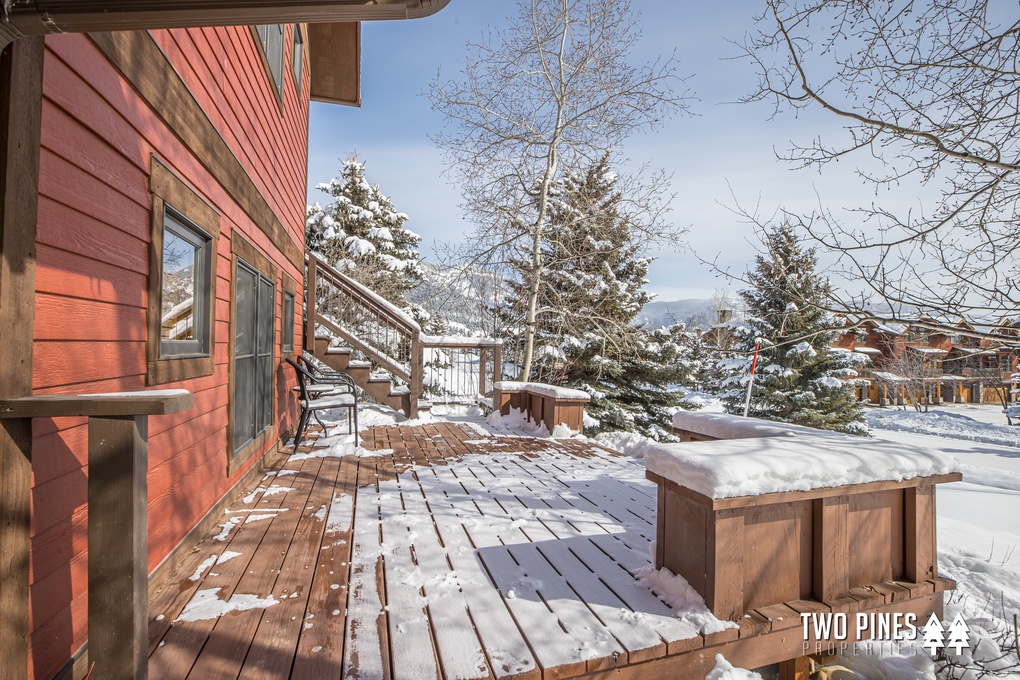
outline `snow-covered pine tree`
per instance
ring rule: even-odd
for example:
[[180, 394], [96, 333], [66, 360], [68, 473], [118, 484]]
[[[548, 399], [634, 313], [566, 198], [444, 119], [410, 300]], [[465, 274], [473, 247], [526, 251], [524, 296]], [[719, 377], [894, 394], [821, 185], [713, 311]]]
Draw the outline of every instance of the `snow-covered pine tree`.
[[719, 367], [729, 375], [723, 382], [723, 400], [729, 413], [742, 414], [751, 358], [756, 340], [762, 341], [749, 412], [750, 416], [863, 435], [867, 431], [861, 406], [856, 396], [856, 369], [864, 358], [847, 351], [833, 349], [832, 344], [840, 329], [824, 308], [831, 289], [828, 281], [816, 272], [816, 254], [814, 249], [803, 248], [792, 225], [782, 225], [764, 235], [765, 252], [757, 256], [755, 269], [746, 275], [753, 288], [739, 292], [747, 307], [746, 323], [737, 329], [737, 352], [743, 360], [724, 360]]
[[391, 200], [367, 180], [364, 164], [352, 157], [342, 163], [339, 176], [316, 186], [333, 199], [324, 206], [317, 202], [307, 208], [306, 231], [307, 247], [318, 254], [327, 262], [401, 307], [405, 306], [404, 294], [421, 282], [422, 274], [418, 250], [421, 237], [404, 226], [409, 216], [396, 210]]
[[[585, 431], [635, 430], [658, 439], [671, 438], [671, 414], [682, 407], [682, 396], [668, 387], [690, 382], [700, 350], [699, 336], [687, 332], [682, 324], [654, 331], [643, 330], [634, 320], [650, 297], [644, 289], [650, 259], [641, 255], [641, 244], [636, 242], [626, 200], [606, 155], [582, 174], [570, 175], [554, 189], [546, 237], [542, 245], [545, 272], [539, 293], [535, 352], [532, 379], [585, 390], [593, 396], [585, 412], [591, 417]], [[511, 291], [507, 306], [511, 322], [507, 348], [513, 351], [527, 300], [527, 287], [522, 283]], [[523, 281], [529, 280], [526, 270], [532, 260], [524, 257], [517, 266]]]

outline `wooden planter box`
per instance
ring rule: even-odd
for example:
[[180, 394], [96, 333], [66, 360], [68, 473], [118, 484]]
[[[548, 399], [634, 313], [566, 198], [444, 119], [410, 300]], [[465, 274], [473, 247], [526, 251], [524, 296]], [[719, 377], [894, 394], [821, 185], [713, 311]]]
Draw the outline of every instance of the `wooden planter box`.
[[507, 416], [513, 408], [525, 414], [529, 421], [544, 425], [551, 434], [556, 425], [564, 425], [576, 432], [583, 431], [584, 413], [584, 406], [591, 399], [587, 394], [576, 390], [568, 390], [538, 383], [503, 382], [494, 384], [493, 397], [493, 409]]
[[934, 484], [960, 480], [962, 476], [956, 473], [892, 482], [876, 482], [820, 489], [718, 499], [712, 499], [649, 471], [647, 477], [658, 484], [658, 511], [655, 565], [681, 575], [702, 595], [711, 611], [719, 618], [740, 621], [748, 610], [798, 601], [853, 602], [855, 597], [869, 598], [867, 591], [898, 588], [912, 598], [945, 588], [937, 577]]

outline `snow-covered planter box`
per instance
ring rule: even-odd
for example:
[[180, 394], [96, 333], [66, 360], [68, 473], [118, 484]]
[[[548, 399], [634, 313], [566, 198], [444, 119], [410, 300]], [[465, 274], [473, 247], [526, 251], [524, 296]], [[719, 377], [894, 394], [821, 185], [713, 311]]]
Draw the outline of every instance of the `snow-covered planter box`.
[[855, 611], [869, 600], [889, 603], [928, 595], [952, 587], [952, 582], [937, 577], [934, 485], [962, 479], [954, 460], [942, 454], [904, 445], [719, 414], [684, 414], [678, 428], [716, 441], [655, 445], [646, 453], [647, 477], [659, 485], [655, 565], [686, 577], [718, 618], [741, 621], [747, 611], [785, 604], [798, 612], [820, 606]]
[[506, 381], [494, 383], [493, 390], [493, 409], [504, 415], [508, 415], [512, 408], [526, 415], [528, 420], [544, 426], [551, 433], [557, 425], [563, 425], [577, 432], [583, 431], [584, 406], [590, 399], [590, 395], [583, 391], [539, 383]]

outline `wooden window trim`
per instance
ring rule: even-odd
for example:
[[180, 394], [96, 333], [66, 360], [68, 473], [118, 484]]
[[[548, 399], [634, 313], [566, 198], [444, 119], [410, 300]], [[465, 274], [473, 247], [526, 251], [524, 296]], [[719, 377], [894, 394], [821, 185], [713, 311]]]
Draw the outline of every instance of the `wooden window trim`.
[[[239, 450], [233, 450], [235, 421], [234, 416], [234, 390], [235, 372], [234, 368], [236, 316], [236, 286], [238, 261], [242, 260], [271, 281], [277, 282], [278, 268], [264, 255], [235, 231], [231, 236], [230, 308], [228, 327], [228, 397], [227, 414], [228, 418], [226, 444], [227, 472], [228, 478], [236, 473], [247, 461], [264, 450], [268, 443], [275, 440], [277, 402], [275, 389], [271, 390], [273, 403], [271, 423], [268, 428]], [[278, 364], [277, 359], [277, 344], [274, 337], [274, 364]], [[274, 310], [279, 308], [274, 299]]]
[[[220, 215], [191, 188], [153, 155], [150, 160], [150, 191], [152, 200], [149, 258], [146, 353], [146, 385], [159, 385], [212, 375], [215, 369], [215, 320], [217, 248], [220, 231]], [[171, 207], [208, 234], [211, 238], [209, 274], [210, 302], [208, 306], [209, 349], [208, 356], [179, 358], [160, 358], [163, 237], [165, 207]]]
[[293, 323], [292, 326], [292, 343], [290, 351], [284, 351], [283, 346], [284, 327], [283, 325], [286, 321], [284, 313], [284, 293], [290, 293], [294, 298], [294, 315], [291, 321], [296, 322], [298, 313], [297, 304], [298, 299], [297, 292], [297, 282], [290, 276], [285, 271], [282, 275], [281, 291], [279, 308], [281, 323], [280, 331], [281, 335], [280, 345], [281, 351], [281, 360], [284, 358], [296, 359], [296, 349], [298, 345], [298, 333], [293, 330]]
[[[272, 72], [272, 68], [258, 32], [256, 25], [250, 25], [250, 30], [257, 52], [262, 62], [268, 83], [277, 103], [279, 112], [281, 116], [284, 114], [284, 104], [283, 99], [285, 88], [285, 84], [286, 77], [283, 72], [287, 70], [287, 65], [286, 50], [281, 48], [282, 54], [281, 80], [278, 88]], [[287, 24], [283, 24], [284, 28], [283, 42], [284, 46], [289, 44], [286, 39], [287, 35], [286, 28]]]

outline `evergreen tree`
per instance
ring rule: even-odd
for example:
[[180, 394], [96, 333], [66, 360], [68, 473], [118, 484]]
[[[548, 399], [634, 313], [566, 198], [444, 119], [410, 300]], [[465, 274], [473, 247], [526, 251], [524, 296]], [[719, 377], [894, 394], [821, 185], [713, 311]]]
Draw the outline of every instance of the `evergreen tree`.
[[319, 190], [331, 196], [332, 201], [323, 206], [318, 203], [308, 207], [306, 225], [306, 242], [308, 249], [317, 253], [327, 262], [401, 307], [405, 306], [404, 294], [422, 281], [422, 272], [418, 251], [421, 237], [404, 226], [409, 216], [396, 210], [391, 200], [366, 179], [365, 168], [354, 156], [342, 163], [339, 176], [317, 186]]
[[765, 235], [766, 252], [756, 257], [756, 268], [747, 275], [752, 288], [739, 292], [747, 307], [746, 323], [737, 329], [737, 353], [743, 358], [720, 361], [719, 369], [728, 373], [722, 387], [731, 389], [722, 395], [728, 413], [743, 413], [750, 361], [757, 340], [761, 347], [748, 415], [824, 429], [863, 434], [866, 430], [861, 406], [856, 396], [856, 369], [864, 358], [844, 350], [834, 350], [831, 344], [841, 329], [823, 308], [831, 291], [828, 281], [815, 272], [816, 256], [814, 249], [802, 249], [793, 226], [783, 225]]
[[[586, 431], [635, 430], [658, 439], [671, 439], [671, 414], [682, 407], [682, 394], [666, 388], [690, 381], [701, 351], [698, 335], [687, 332], [682, 324], [653, 331], [641, 328], [634, 320], [650, 297], [644, 290], [650, 258], [642, 257], [617, 175], [609, 170], [607, 155], [581, 175], [570, 175], [553, 190], [547, 233], [542, 245], [546, 276], [539, 292], [533, 379], [582, 389], [592, 395]], [[517, 357], [523, 352], [513, 344], [519, 340], [526, 307], [529, 258], [523, 258], [516, 264], [520, 283], [512, 290], [506, 310], [510, 321], [508, 345]]]

